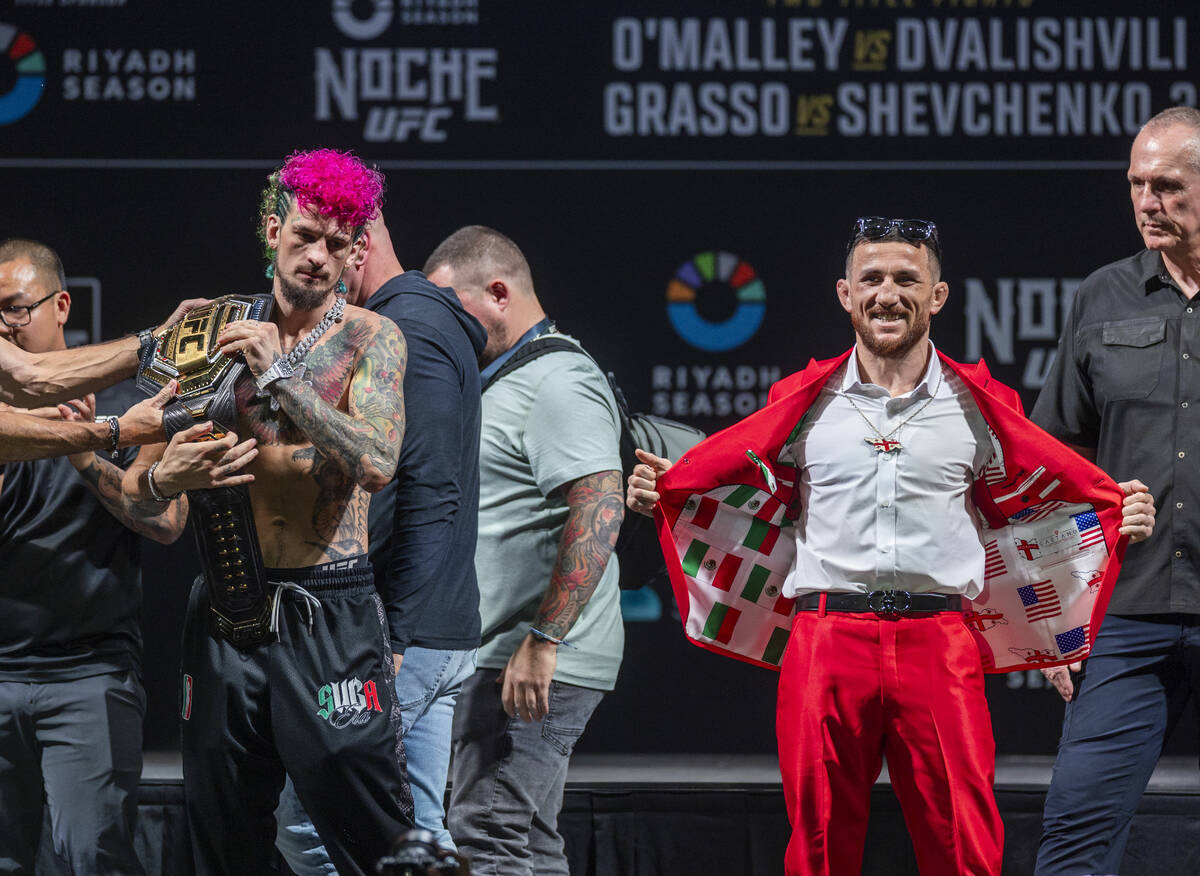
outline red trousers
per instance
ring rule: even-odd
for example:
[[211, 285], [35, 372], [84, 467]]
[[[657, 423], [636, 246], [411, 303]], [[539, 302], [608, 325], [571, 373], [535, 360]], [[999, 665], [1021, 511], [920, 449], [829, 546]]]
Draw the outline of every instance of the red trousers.
[[858, 613], [800, 611], [797, 616], [782, 665], [777, 710], [779, 758], [792, 833], [786, 855], [787, 876], [859, 876], [872, 790], [886, 754], [892, 786], [900, 801], [922, 876], [990, 876], [1001, 873], [1003, 830], [993, 791], [995, 749], [979, 651], [957, 612], [894, 618]]

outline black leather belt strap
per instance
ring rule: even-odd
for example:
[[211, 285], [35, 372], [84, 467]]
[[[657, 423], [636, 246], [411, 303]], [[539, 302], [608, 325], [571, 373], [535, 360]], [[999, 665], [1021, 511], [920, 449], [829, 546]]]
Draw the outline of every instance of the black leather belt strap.
[[[936, 593], [910, 593], [906, 591], [878, 590], [868, 594], [833, 592], [825, 594], [825, 611], [874, 613], [884, 615], [903, 615], [963, 610], [962, 596]], [[820, 609], [822, 593], [809, 593], [797, 599], [796, 608], [802, 611], [816, 611]]]
[[[215, 340], [222, 328], [234, 319], [268, 319], [274, 302], [271, 294], [223, 296], [190, 312], [143, 349], [136, 383], [151, 396], [172, 379], [179, 381], [179, 396], [163, 410], [163, 427], [168, 437], [201, 421], [212, 420], [215, 438], [230, 432], [237, 423], [236, 381], [247, 366], [241, 356], [230, 357], [220, 353]], [[266, 577], [247, 485], [189, 491], [190, 517], [206, 579], [214, 633], [245, 651], [270, 640], [271, 590]]]

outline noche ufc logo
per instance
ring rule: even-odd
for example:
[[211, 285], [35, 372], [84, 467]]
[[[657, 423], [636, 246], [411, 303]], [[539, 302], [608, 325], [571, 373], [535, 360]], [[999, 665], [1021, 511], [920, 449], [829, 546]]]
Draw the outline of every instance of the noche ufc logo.
[[370, 680], [362, 682], [356, 677], [326, 684], [320, 688], [317, 696], [319, 707], [317, 714], [339, 729], [352, 725], [356, 726], [366, 723], [372, 716], [373, 711], [381, 714], [382, 710], [374, 681]]
[[[499, 53], [495, 47], [438, 46], [423, 44], [396, 46], [364, 45], [314, 48], [314, 121], [351, 122], [361, 126], [363, 140], [370, 143], [393, 142], [445, 142], [459, 122], [499, 122], [499, 107], [489, 102], [488, 91], [497, 78]], [[452, 10], [444, 7], [445, 0], [374, 0], [370, 3], [332, 0], [331, 15], [341, 36], [360, 43], [378, 40], [394, 26], [473, 23], [478, 14], [458, 8], [474, 0], [456, 0]]]
[[[45, 88], [45, 60], [32, 37], [10, 25], [0, 22], [0, 88], [6, 89], [0, 92], [0, 125], [12, 123], [22, 118], [32, 110], [40, 100]], [[11, 69], [11, 74], [6, 71], [6, 67]]]

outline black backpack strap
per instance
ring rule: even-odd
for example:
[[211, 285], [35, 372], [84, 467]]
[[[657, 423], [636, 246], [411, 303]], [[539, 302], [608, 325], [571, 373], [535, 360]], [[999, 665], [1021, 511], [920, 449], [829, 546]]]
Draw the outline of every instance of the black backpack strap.
[[488, 378], [481, 388], [481, 393], [485, 391], [496, 381], [520, 367], [547, 353], [558, 351], [569, 351], [588, 355], [582, 348], [575, 344], [562, 338], [551, 335], [537, 338], [525, 344], [515, 352], [513, 356]]

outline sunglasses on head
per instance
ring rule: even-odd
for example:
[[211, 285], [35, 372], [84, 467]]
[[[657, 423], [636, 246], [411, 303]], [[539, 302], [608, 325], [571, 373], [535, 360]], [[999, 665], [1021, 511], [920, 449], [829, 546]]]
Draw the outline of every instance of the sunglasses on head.
[[848, 257], [858, 240], [876, 240], [886, 237], [895, 229], [901, 238], [907, 242], [915, 245], [926, 244], [940, 260], [940, 246], [936, 225], [932, 221], [917, 219], [894, 219], [882, 217], [860, 217], [853, 221], [846, 253]]

